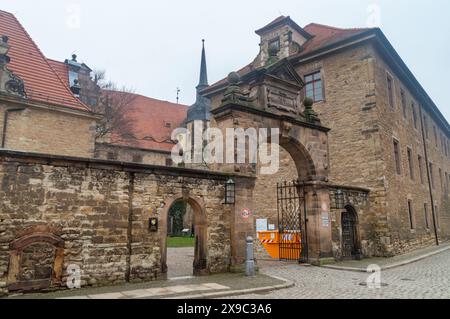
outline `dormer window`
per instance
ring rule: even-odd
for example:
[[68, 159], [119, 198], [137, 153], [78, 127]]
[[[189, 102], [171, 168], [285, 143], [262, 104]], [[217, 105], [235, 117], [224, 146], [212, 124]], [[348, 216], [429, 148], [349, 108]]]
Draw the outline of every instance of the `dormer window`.
[[277, 52], [277, 54], [280, 50], [280, 39], [278, 38], [275, 39], [270, 41], [269, 44], [269, 52]]
[[288, 42], [291, 43], [293, 39], [293, 32], [292, 31], [288, 31], [287, 38], [288, 38]]

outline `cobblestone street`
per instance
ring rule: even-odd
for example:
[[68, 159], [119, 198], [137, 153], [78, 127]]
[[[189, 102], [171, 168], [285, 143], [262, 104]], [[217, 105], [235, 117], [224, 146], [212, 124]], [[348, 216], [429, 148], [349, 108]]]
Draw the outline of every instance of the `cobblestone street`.
[[445, 299], [450, 298], [450, 252], [448, 251], [421, 261], [397, 268], [383, 271], [380, 276], [384, 287], [377, 289], [370, 289], [364, 285], [369, 275], [362, 273], [314, 267], [309, 267], [283, 263], [266, 261], [260, 262], [261, 272], [269, 275], [281, 277], [295, 282], [295, 287], [277, 291], [262, 295], [251, 295], [239, 296], [239, 298], [248, 299], [256, 298], [261, 299], [375, 299], [397, 299], [418, 298]]

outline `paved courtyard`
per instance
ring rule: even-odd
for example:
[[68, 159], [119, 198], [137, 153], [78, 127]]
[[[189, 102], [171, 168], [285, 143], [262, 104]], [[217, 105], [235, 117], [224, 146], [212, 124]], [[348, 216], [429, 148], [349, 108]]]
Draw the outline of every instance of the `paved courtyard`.
[[189, 247], [187, 248], [168, 248], [167, 253], [168, 278], [191, 276], [193, 275], [193, 267], [195, 251], [195, 247]]
[[382, 271], [381, 278], [383, 284], [380, 289], [369, 289], [365, 284], [369, 274], [354, 272], [314, 267], [300, 266], [296, 264], [285, 264], [278, 262], [272, 262], [264, 261], [260, 263], [261, 273], [281, 277], [295, 282], [295, 287], [277, 291], [262, 295], [249, 295], [239, 296], [239, 298], [248, 299], [256, 298], [261, 299], [374, 299], [385, 298], [389, 299], [426, 298], [439, 298], [446, 299], [450, 298], [450, 250], [415, 263], [393, 269]]

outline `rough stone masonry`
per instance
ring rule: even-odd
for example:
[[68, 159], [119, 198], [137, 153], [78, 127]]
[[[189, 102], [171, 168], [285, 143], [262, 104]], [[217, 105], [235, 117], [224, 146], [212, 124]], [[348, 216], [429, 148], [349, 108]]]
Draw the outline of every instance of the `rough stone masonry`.
[[[195, 226], [201, 235], [196, 253], [197, 263], [204, 273], [227, 272], [232, 264], [232, 237], [231, 230], [233, 220], [230, 207], [223, 205], [224, 183], [229, 176], [186, 169], [167, 168], [114, 162], [86, 160], [0, 151], [0, 292], [4, 294], [8, 291], [43, 290], [65, 288], [68, 275], [67, 270], [70, 265], [78, 265], [82, 270], [81, 286], [97, 286], [164, 278], [166, 223], [168, 208], [177, 200], [186, 200], [193, 205], [198, 220], [203, 220], [203, 224]], [[150, 218], [156, 218], [160, 226], [155, 233], [148, 229]]]

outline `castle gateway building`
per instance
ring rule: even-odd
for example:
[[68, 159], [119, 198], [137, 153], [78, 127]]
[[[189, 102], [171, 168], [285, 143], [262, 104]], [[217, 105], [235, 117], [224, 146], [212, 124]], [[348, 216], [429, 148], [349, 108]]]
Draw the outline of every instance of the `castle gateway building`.
[[[450, 233], [450, 206], [449, 197], [450, 163], [449, 125], [447, 121], [388, 41], [380, 29], [342, 29], [313, 23], [302, 28], [289, 18], [282, 16], [256, 32], [260, 37], [260, 53], [253, 62], [238, 71], [241, 78], [249, 83], [250, 96], [257, 100], [262, 100], [266, 107], [276, 109], [281, 101], [296, 106], [298, 102], [287, 91], [267, 89], [267, 97], [251, 90], [257, 83], [255, 74], [277, 63], [289, 64], [303, 81], [301, 99], [308, 97], [314, 100], [314, 109], [323, 126], [331, 129], [328, 134], [329, 156], [329, 183], [332, 206], [331, 216], [333, 249], [334, 257], [356, 256], [392, 256], [447, 239]], [[283, 156], [285, 164], [279, 174], [258, 179], [255, 191], [257, 217], [267, 218], [275, 224], [278, 219], [276, 206], [269, 204], [274, 202], [273, 190], [268, 187], [297, 174], [296, 159], [289, 156], [287, 151]], [[226, 81], [220, 81], [201, 92], [218, 105], [226, 88]], [[313, 145], [305, 145], [309, 150]]]
[[[242, 269], [245, 259], [246, 236], [257, 238], [256, 223], [263, 221], [281, 234], [280, 258], [321, 264], [337, 259], [395, 255], [446, 240], [450, 233], [449, 175], [450, 171], [450, 126], [379, 29], [342, 29], [316, 24], [301, 27], [288, 17], [280, 17], [256, 32], [260, 37], [260, 53], [249, 65], [212, 85], [208, 85], [205, 47], [202, 52], [200, 79], [195, 103], [190, 107], [123, 92], [113, 92], [114, 98], [126, 95], [123, 122], [98, 138], [98, 132], [108, 112], [104, 112], [104, 91], [91, 77], [91, 69], [76, 58], [62, 62], [47, 60], [13, 15], [0, 10], [0, 128], [2, 143], [0, 153], [0, 293], [64, 288], [69, 270], [75, 265], [82, 266], [82, 287], [160, 279], [167, 274], [167, 250], [168, 216], [172, 207], [182, 202], [189, 206], [196, 241], [193, 273], [201, 275]], [[202, 128], [215, 127], [225, 132], [228, 128], [276, 128], [280, 129], [281, 167], [275, 175], [263, 175], [259, 164], [227, 164], [174, 167], [169, 152], [176, 143], [170, 137], [172, 130], [182, 125], [192, 131], [196, 121], [202, 121]], [[258, 258], [267, 257], [267, 252], [257, 239]]]

